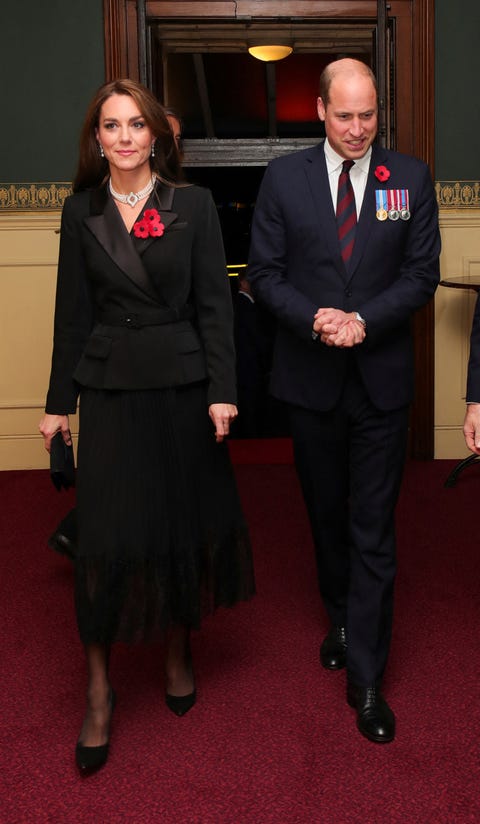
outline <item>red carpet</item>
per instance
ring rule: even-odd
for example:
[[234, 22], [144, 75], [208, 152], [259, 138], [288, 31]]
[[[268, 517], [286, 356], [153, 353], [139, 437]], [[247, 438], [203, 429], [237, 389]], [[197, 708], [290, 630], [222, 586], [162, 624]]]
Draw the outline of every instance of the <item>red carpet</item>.
[[161, 651], [157, 646], [114, 649], [111, 674], [118, 696], [108, 765], [88, 780], [76, 775], [73, 752], [83, 713], [84, 678], [83, 659], [74, 624], [71, 564], [46, 547], [46, 537], [73, 500], [73, 495], [55, 492], [45, 471], [0, 472], [1, 499], [0, 622], [1, 629], [0, 824], [150, 824], [410, 824], [463, 824], [480, 821], [480, 708], [479, 695], [480, 551], [476, 519], [480, 485], [480, 468], [470, 467], [452, 490], [442, 487], [453, 461], [409, 463], [398, 512], [399, 562], [395, 632], [385, 691], [397, 715], [397, 740], [384, 748], [364, 740], [356, 730], [354, 714], [344, 700], [344, 673], [325, 673], [318, 664], [318, 646], [327, 623], [318, 600], [310, 537], [293, 467], [288, 463], [254, 465], [238, 458], [237, 475], [254, 542], [258, 595], [251, 603], [214, 615], [192, 639], [199, 700], [192, 712], [178, 720], [164, 706]]

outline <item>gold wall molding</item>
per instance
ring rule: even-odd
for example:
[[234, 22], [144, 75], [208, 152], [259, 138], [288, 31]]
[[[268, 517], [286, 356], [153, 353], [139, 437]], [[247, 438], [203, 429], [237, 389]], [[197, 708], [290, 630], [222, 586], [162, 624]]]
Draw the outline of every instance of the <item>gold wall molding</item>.
[[62, 208], [65, 198], [72, 193], [71, 184], [62, 182], [44, 182], [39, 183], [18, 183], [0, 184], [0, 212], [58, 210]]
[[437, 181], [435, 185], [439, 208], [444, 209], [463, 209], [480, 208], [480, 181]]
[[[0, 213], [17, 212], [32, 212], [61, 210], [66, 197], [72, 193], [71, 183], [65, 182], [45, 182], [43, 183], [16, 183], [0, 184]], [[439, 207], [443, 209], [463, 209], [480, 208], [480, 181], [476, 180], [465, 181], [438, 181], [434, 183]]]

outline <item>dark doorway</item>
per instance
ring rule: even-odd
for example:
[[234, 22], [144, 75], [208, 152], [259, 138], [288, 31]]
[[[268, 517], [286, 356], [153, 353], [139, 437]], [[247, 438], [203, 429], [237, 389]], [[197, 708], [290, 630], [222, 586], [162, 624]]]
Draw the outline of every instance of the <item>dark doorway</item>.
[[[295, 97], [290, 94], [286, 117], [282, 107], [289, 88], [288, 61], [274, 71], [248, 64], [246, 50], [253, 35], [290, 36], [294, 41], [295, 73], [303, 60], [306, 66], [312, 57], [319, 63], [351, 54], [373, 65], [379, 42], [385, 43], [385, 94], [382, 100], [387, 145], [427, 160], [433, 172], [434, 142], [434, 0], [314, 0], [291, 0], [285, 5], [272, 0], [200, 0], [184, 3], [162, 0], [110, 0], [105, 5], [105, 47], [107, 80], [125, 75], [146, 81], [167, 105], [186, 106], [185, 155], [190, 174], [195, 168], [264, 166], [272, 157], [315, 143], [320, 133], [315, 134], [315, 117], [302, 110], [293, 117]], [[415, 317], [416, 361], [416, 396], [411, 419], [410, 455], [417, 458], [433, 458], [434, 388], [434, 318], [432, 302]], [[243, 105], [249, 89], [242, 68], [248, 65], [256, 74], [256, 87], [266, 91], [254, 94], [256, 110]], [[188, 72], [187, 94], [179, 92], [181, 71]], [[233, 71], [220, 59], [224, 53]], [[218, 110], [212, 111], [212, 100], [218, 101]], [[262, 94], [267, 98], [260, 110]]]

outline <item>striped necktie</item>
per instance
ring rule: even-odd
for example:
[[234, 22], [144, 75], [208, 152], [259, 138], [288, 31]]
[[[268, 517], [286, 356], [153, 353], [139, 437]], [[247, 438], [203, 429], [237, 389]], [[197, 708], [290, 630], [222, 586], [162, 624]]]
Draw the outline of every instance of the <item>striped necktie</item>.
[[348, 264], [352, 254], [354, 243], [357, 220], [355, 199], [349, 173], [351, 168], [355, 162], [351, 160], [345, 160], [339, 177], [336, 215], [338, 235], [340, 244], [341, 253], [344, 263]]

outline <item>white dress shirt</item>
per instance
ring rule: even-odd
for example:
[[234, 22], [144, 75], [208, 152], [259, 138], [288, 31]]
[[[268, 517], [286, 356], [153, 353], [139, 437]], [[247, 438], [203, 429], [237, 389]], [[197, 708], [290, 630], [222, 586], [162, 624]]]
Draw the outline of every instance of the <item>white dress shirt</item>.
[[[350, 177], [355, 197], [357, 219], [359, 217], [364, 196], [371, 157], [372, 147], [370, 146], [365, 155], [361, 158], [355, 161], [350, 171]], [[327, 138], [325, 138], [324, 147], [330, 186], [334, 210], [336, 212], [338, 185], [339, 177], [342, 170], [342, 166], [344, 159], [334, 151]]]

